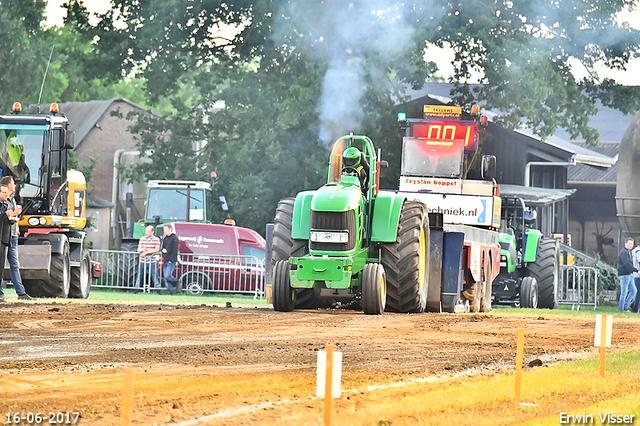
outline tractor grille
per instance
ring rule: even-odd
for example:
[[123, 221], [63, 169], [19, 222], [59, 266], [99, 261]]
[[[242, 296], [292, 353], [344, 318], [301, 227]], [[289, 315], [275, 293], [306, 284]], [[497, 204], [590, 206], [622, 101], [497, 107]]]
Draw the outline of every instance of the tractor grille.
[[318, 212], [312, 210], [310, 220], [311, 229], [321, 231], [348, 231], [349, 236], [348, 243], [334, 243], [316, 242], [310, 241], [310, 250], [336, 251], [348, 251], [355, 248], [356, 238], [356, 230], [355, 211], [351, 210], [346, 212]]

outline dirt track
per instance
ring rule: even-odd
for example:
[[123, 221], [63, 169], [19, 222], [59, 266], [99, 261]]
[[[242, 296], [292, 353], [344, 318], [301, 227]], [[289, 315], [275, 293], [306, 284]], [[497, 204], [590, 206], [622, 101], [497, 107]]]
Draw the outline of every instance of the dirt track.
[[[346, 393], [372, 385], [386, 384], [409, 378], [448, 374], [462, 370], [500, 368], [513, 365], [515, 360], [517, 328], [526, 329], [525, 363], [538, 357], [545, 363], [555, 359], [593, 352], [593, 319], [558, 318], [542, 310], [539, 315], [516, 318], [496, 314], [464, 315], [434, 314], [365, 316], [361, 312], [328, 310], [279, 313], [267, 309], [153, 305], [99, 305], [82, 303], [18, 303], [14, 301], [0, 305], [0, 414], [6, 424], [6, 413], [80, 412], [83, 425], [119, 425], [124, 368], [134, 370], [134, 424], [287, 424], [282, 419], [294, 412], [322, 413], [321, 404], [314, 399], [316, 351], [331, 342], [344, 353], [343, 388]], [[639, 348], [640, 319], [616, 321], [613, 345], [619, 350]], [[375, 394], [368, 394], [367, 400], [375, 399]]]

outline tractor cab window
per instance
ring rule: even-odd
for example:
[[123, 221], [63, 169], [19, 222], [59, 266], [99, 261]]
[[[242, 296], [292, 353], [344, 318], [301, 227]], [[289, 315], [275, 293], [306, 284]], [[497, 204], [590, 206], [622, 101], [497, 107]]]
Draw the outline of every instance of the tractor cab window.
[[66, 164], [67, 157], [66, 153], [62, 152], [63, 144], [63, 129], [55, 129], [51, 132], [50, 155], [50, 159], [49, 163], [51, 172], [50, 175], [51, 180], [50, 185], [50, 195], [52, 199], [52, 210], [58, 214], [66, 214], [67, 198], [67, 192], [64, 186], [66, 182], [67, 162]]
[[60, 133], [59, 131], [53, 131], [51, 141], [51, 173], [52, 177], [56, 178], [61, 176], [61, 169], [60, 158], [61, 154], [60, 149], [61, 148]]
[[205, 197], [203, 189], [191, 189], [189, 195], [189, 218], [187, 218], [187, 188], [150, 188], [149, 193], [146, 217], [146, 221], [153, 221], [157, 215], [163, 220], [186, 221], [190, 220], [194, 221], [206, 219], [204, 211], [205, 208], [204, 203]]
[[[14, 174], [16, 181], [26, 192], [36, 192], [36, 186], [40, 181], [43, 146], [43, 143], [49, 133], [46, 126], [35, 126], [3, 125], [0, 129], [0, 167], [3, 175]], [[24, 188], [26, 184], [32, 188]]]

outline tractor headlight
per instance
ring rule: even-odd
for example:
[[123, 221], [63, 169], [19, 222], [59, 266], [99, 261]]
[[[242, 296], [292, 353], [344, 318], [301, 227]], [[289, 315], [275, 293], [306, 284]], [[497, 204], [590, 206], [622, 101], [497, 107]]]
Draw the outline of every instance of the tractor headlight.
[[27, 221], [28, 224], [32, 226], [42, 225], [46, 225], [47, 221], [48, 220], [44, 217], [30, 217]]
[[340, 232], [318, 231], [310, 231], [310, 240], [313, 242], [338, 243], [348, 243], [349, 236], [348, 232]]

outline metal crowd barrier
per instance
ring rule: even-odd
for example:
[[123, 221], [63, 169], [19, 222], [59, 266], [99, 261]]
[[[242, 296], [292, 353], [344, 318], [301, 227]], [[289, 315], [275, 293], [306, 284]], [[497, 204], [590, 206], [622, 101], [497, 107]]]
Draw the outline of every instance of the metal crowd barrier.
[[[253, 294], [255, 298], [265, 298], [265, 260], [251, 256], [184, 254], [180, 253], [174, 276], [180, 280], [180, 286], [183, 293], [198, 295], [209, 293]], [[166, 284], [162, 276], [162, 267], [160, 262], [145, 264], [140, 270], [139, 253], [110, 250], [91, 250], [91, 260], [101, 263], [101, 277], [93, 279], [92, 286], [98, 288], [106, 288], [139, 291], [147, 292], [166, 289]], [[153, 270], [158, 280], [158, 288], [153, 279]], [[139, 272], [143, 273], [139, 284], [138, 279]]]
[[562, 276], [561, 285], [558, 291], [558, 304], [572, 305], [572, 310], [580, 310], [581, 305], [593, 306], [595, 311], [598, 303], [598, 272], [596, 268], [583, 266], [567, 265], [561, 265]]

